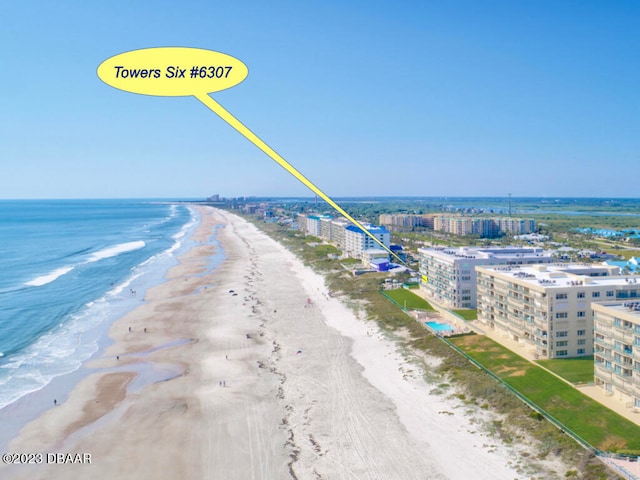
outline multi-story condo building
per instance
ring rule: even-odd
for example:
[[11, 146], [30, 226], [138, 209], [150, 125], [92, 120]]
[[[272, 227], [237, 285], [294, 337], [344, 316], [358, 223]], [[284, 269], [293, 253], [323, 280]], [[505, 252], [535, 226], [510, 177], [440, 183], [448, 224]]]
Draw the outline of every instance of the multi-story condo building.
[[627, 408], [632, 408], [636, 411], [640, 411], [640, 285], [631, 280], [625, 289], [628, 293], [630, 299], [611, 302], [593, 303], [592, 307], [594, 315], [594, 383], [604, 389], [607, 394], [614, 396], [624, 403]]
[[329, 216], [321, 216], [320, 219], [320, 238], [325, 239], [323, 240], [331, 241], [333, 227], [332, 222], [333, 222], [333, 218]]
[[[350, 257], [357, 258], [361, 258], [363, 253], [367, 250], [376, 249], [384, 250], [381, 246], [359, 228], [354, 225], [350, 225], [345, 228], [345, 244], [343, 253]], [[364, 225], [366, 229], [389, 249], [390, 245], [390, 233], [385, 227], [376, 227], [372, 225]]]
[[435, 217], [433, 227], [435, 231], [441, 231], [458, 235], [478, 235], [482, 237], [492, 237], [506, 233], [510, 233], [518, 235], [535, 232], [535, 220], [531, 219], [513, 218], [509, 217], [479, 218], [464, 216], [448, 216], [442, 215]]
[[[355, 258], [362, 258], [364, 252], [368, 250], [379, 250], [388, 256], [388, 251], [386, 251], [376, 242], [371, 237], [367, 235], [360, 229], [343, 218], [334, 218], [328, 215], [298, 215], [298, 220], [301, 228], [308, 235], [315, 236], [329, 242], [333, 243], [342, 250], [344, 255]], [[383, 227], [378, 227], [371, 225], [362, 225], [377, 238], [389, 249], [390, 247], [390, 232]]]
[[324, 216], [318, 215], [307, 215], [304, 230], [305, 234], [320, 238], [321, 228], [320, 219]]
[[529, 219], [505, 217], [500, 217], [491, 219], [497, 226], [498, 232], [507, 232], [519, 235], [524, 234], [532, 233], [536, 231], [535, 223], [535, 219]]
[[331, 221], [331, 229], [329, 241], [335, 244], [339, 249], [344, 249], [346, 240], [345, 239], [346, 228], [350, 223], [346, 219], [342, 218], [338, 218]]
[[474, 267], [478, 265], [514, 265], [548, 263], [552, 262], [552, 256], [540, 248], [505, 247], [461, 247], [459, 248], [438, 248], [430, 249], [422, 248], [418, 249], [420, 266], [420, 271], [422, 278], [421, 287], [425, 290], [429, 297], [449, 308], [474, 308], [476, 304], [476, 272]]
[[511, 266], [506, 267], [484, 266], [476, 267], [478, 295], [478, 320], [491, 328], [496, 329], [540, 357], [547, 358], [558, 358], [588, 356], [593, 354], [593, 319], [592, 308], [593, 302], [622, 298], [629, 294], [629, 278], [619, 276], [619, 267], [605, 265], [553, 264], [549, 265]]
[[433, 229], [433, 226], [435, 214], [381, 214], [379, 217], [379, 221], [380, 225], [393, 229], [410, 229], [416, 227], [424, 227]]
[[307, 235], [311, 235], [328, 241], [337, 242], [339, 240], [344, 238], [344, 228], [349, 224], [347, 220], [342, 218], [335, 219], [328, 215], [299, 215], [297, 217], [300, 227]]

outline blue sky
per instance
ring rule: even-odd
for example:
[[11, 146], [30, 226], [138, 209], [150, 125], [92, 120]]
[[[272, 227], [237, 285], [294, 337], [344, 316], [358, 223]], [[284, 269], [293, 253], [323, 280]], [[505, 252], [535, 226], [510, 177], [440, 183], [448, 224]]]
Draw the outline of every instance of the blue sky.
[[237, 57], [250, 68], [245, 82], [212, 96], [330, 196], [503, 196], [595, 196], [637, 197], [640, 168], [640, 3], [633, 1], [496, 1], [406, 2], [281, 1], [86, 2], [66, 1], [3, 2], [0, 8], [0, 198], [162, 197], [167, 198], [197, 198], [216, 193], [226, 196], [257, 195], [311, 195], [298, 181], [192, 97], [165, 98], [137, 95], [113, 89], [97, 79], [96, 70], [101, 61], [125, 51], [158, 46], [186, 46], [215, 50]]

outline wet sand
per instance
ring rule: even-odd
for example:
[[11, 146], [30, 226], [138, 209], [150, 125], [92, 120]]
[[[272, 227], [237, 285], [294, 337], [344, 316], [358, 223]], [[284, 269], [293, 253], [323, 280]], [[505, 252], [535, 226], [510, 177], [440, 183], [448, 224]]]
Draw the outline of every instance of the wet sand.
[[[302, 265], [292, 254], [238, 216], [200, 206], [202, 221], [193, 238], [199, 243], [168, 273], [166, 282], [148, 291], [142, 306], [116, 322], [109, 332], [115, 343], [87, 366], [96, 371], [82, 380], [65, 401], [52, 408], [26, 426], [10, 445], [9, 452], [90, 453], [92, 463], [16, 465], [0, 469], [1, 478], [48, 479], [86, 478], [187, 479], [486, 479], [546, 478], [526, 471], [526, 462], [517, 451], [484, 433], [485, 412], [475, 411], [425, 381], [419, 366], [409, 362], [376, 327], [327, 293], [322, 277]], [[206, 269], [217, 247], [209, 241], [215, 225], [223, 225], [216, 234], [227, 259], [211, 273]]]

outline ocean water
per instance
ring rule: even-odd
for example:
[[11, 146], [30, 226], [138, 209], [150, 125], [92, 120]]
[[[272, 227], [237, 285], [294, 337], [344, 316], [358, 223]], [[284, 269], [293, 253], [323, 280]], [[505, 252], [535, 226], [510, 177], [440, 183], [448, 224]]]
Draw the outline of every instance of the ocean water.
[[42, 389], [56, 377], [75, 371], [108, 341], [106, 333], [112, 322], [140, 304], [147, 288], [161, 282], [167, 270], [176, 263], [175, 257], [190, 247], [187, 234], [200, 221], [196, 212], [185, 204], [142, 200], [70, 200], [66, 201], [0, 201], [0, 408], [7, 406], [27, 394]]

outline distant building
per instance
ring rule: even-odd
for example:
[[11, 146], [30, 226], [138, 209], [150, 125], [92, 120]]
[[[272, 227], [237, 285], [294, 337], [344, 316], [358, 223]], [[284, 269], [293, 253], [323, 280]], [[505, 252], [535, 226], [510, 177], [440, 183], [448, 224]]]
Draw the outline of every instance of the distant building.
[[[345, 228], [345, 244], [343, 248], [343, 254], [349, 257], [356, 258], [361, 258], [363, 253], [367, 250], [372, 249], [380, 249], [380, 245], [370, 236], [366, 234], [359, 228], [354, 225], [350, 225]], [[390, 245], [390, 233], [385, 227], [378, 227], [371, 225], [364, 225], [365, 228], [383, 244], [388, 249]]]
[[364, 265], [368, 265], [378, 271], [388, 271], [390, 263], [389, 260], [389, 253], [381, 248], [374, 248], [366, 250], [362, 253], [361, 260]]
[[592, 304], [594, 316], [594, 378], [595, 384], [605, 390], [608, 395], [614, 396], [630, 408], [640, 413], [640, 285], [632, 282], [628, 289], [629, 295], [635, 292], [635, 296], [625, 301], [605, 302]]
[[376, 271], [381, 272], [385, 272], [389, 270], [389, 267], [390, 263], [388, 260], [380, 259], [375, 259], [370, 262], [371, 267], [375, 269]]
[[435, 214], [381, 214], [379, 217], [379, 222], [381, 226], [384, 226], [392, 230], [409, 230], [418, 227], [424, 227], [433, 229], [433, 225]]
[[316, 215], [308, 215], [306, 218], [306, 223], [305, 234], [317, 237], [319, 238], [321, 230], [320, 221], [320, 216]]
[[[334, 218], [328, 215], [298, 215], [297, 220], [300, 225], [300, 229], [304, 231], [306, 235], [317, 237], [327, 242], [333, 243], [342, 251], [344, 255], [355, 258], [361, 258], [364, 251], [371, 249], [377, 249], [385, 254], [388, 260], [388, 252], [356, 226], [351, 224], [344, 218]], [[383, 227], [376, 227], [372, 225], [365, 225], [368, 231], [375, 235], [388, 249], [390, 245], [390, 232]], [[368, 264], [368, 260], [364, 259], [363, 261]]]
[[255, 214], [257, 211], [259, 207], [257, 204], [247, 204], [243, 206], [242, 211], [247, 214]]
[[346, 238], [345, 240], [346, 231], [346, 227], [350, 224], [347, 220], [343, 218], [332, 219], [331, 235], [329, 241], [333, 243], [342, 250], [345, 248]]
[[593, 310], [597, 302], [625, 298], [639, 294], [640, 285], [631, 283], [629, 278], [619, 276], [619, 269], [613, 266], [590, 264], [553, 264], [549, 265], [529, 265], [504, 267], [488, 266], [476, 266], [478, 287], [478, 320], [493, 329], [497, 330], [543, 358], [560, 358], [588, 356], [593, 354]]
[[527, 234], [535, 232], [536, 228], [534, 219], [527, 219], [506, 217], [482, 218], [456, 215], [452, 216], [440, 215], [434, 218], [434, 230], [461, 236], [468, 235], [477, 235], [484, 238], [489, 238], [505, 234], [506, 233], [517, 235]]
[[474, 267], [478, 265], [520, 265], [525, 264], [548, 263], [553, 261], [552, 256], [541, 248], [533, 247], [461, 247], [459, 248], [435, 248], [431, 249], [423, 248], [418, 249], [420, 267], [420, 272], [423, 278], [421, 286], [431, 298], [449, 308], [476, 308], [476, 274]]
[[530, 233], [526, 234], [516, 235], [513, 238], [517, 240], [523, 240], [531, 242], [543, 242], [549, 240], [549, 236], [547, 235], [540, 234], [536, 233]]

